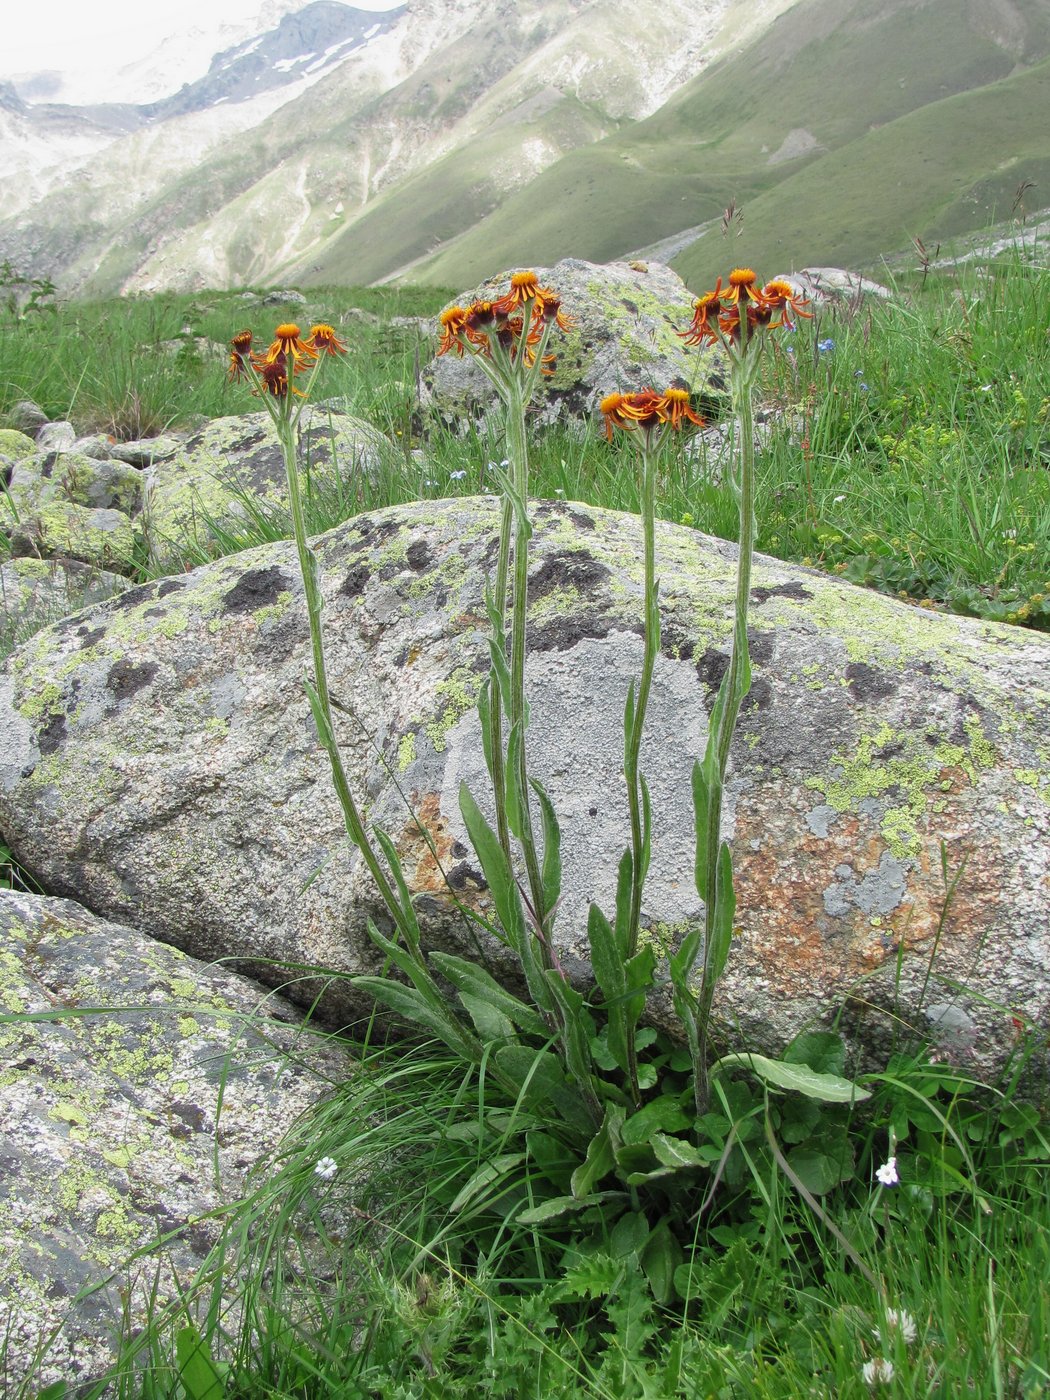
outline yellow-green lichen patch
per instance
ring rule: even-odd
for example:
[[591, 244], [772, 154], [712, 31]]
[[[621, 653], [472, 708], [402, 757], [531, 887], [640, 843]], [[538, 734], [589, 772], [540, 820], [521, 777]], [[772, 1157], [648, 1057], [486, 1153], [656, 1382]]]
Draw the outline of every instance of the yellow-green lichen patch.
[[425, 726], [425, 732], [436, 752], [444, 752], [448, 732], [458, 720], [475, 706], [482, 679], [471, 668], [463, 666], [455, 670], [435, 687], [435, 701], [442, 706], [439, 714]]
[[[3, 428], [0, 432], [0, 454], [18, 461], [32, 456], [37, 450], [34, 440], [18, 430]], [[0, 497], [4, 496], [4, 492], [0, 492]]]
[[990, 767], [996, 758], [994, 747], [987, 741], [976, 717], [970, 715], [964, 723], [968, 738], [966, 746], [945, 741], [931, 749], [921, 736], [883, 724], [875, 733], [861, 736], [853, 754], [835, 754], [829, 774], [805, 779], [805, 787], [821, 794], [825, 803], [837, 812], [856, 811], [864, 800], [873, 799], [890, 802], [881, 815], [880, 828], [891, 853], [899, 858], [917, 855], [922, 845], [920, 822], [946, 783], [954, 787], [954, 779], [946, 775], [946, 770], [963, 773], [971, 784], [977, 782], [979, 770]]
[[404, 773], [416, 758], [416, 735], [411, 732], [404, 734], [398, 744], [397, 757], [397, 768], [400, 773]]

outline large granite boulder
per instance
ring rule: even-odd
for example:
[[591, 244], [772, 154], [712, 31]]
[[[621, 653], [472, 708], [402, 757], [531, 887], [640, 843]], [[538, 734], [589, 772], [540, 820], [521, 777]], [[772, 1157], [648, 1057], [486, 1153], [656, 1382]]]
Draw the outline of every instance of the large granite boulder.
[[[734, 745], [725, 821], [737, 864], [739, 929], [717, 1008], [724, 1036], [775, 1053], [803, 1026], [837, 1015], [854, 1046], [877, 1056], [903, 1022], [985, 1071], [1001, 1066], [1015, 1044], [1014, 1016], [1046, 1024], [1050, 959], [1050, 643], [1027, 631], [928, 612], [762, 556], [754, 569], [751, 628], [754, 680]], [[39, 635], [11, 658], [0, 684], [11, 719], [0, 741], [0, 829], [16, 855], [44, 884], [204, 958], [237, 957], [265, 979], [272, 957], [357, 972], [378, 970], [365, 919], [383, 916], [362, 863], [349, 848], [302, 686], [311, 661], [295, 552], [283, 543], [139, 588]], [[400, 847], [430, 947], [475, 947], [459, 906], [492, 912], [456, 803], [461, 780], [482, 800], [486, 787], [474, 699], [488, 663], [483, 585], [495, 566], [497, 502], [463, 499], [408, 505], [364, 515], [319, 538], [332, 686], [351, 785]], [[612, 905], [616, 864], [627, 839], [620, 731], [625, 693], [641, 659], [640, 523], [630, 516], [564, 503], [535, 503], [528, 670], [532, 763], [562, 816], [566, 890], [556, 930], [561, 960], [581, 986], [587, 984], [586, 904]], [[651, 936], [663, 950], [701, 915], [694, 885], [689, 774], [726, 661], [735, 568], [733, 547], [680, 527], [656, 527], [664, 634], [642, 757], [654, 798], [654, 857], [642, 913]], [[342, 983], [327, 1003], [332, 1016], [364, 1010]], [[946, 910], [942, 851], [950, 879], [965, 866]], [[668, 1005], [658, 996], [649, 1014], [669, 1023]]]
[[20, 557], [9, 560], [0, 567], [0, 644], [6, 652], [13, 643], [24, 640], [42, 627], [114, 594], [130, 585], [124, 576], [97, 569], [78, 561]]
[[132, 929], [96, 917], [70, 901], [0, 890], [0, 967], [3, 977], [0, 1059], [0, 1330], [5, 1350], [3, 1378], [15, 1396], [30, 1379], [36, 1388], [65, 1380], [70, 1392], [107, 1371], [121, 1326], [141, 1327], [151, 1293], [161, 1307], [190, 1285], [221, 1228], [216, 1212], [241, 1196], [249, 1170], [278, 1143], [290, 1122], [347, 1075], [348, 1061], [332, 1042], [304, 1034], [301, 1015], [287, 1002], [227, 970], [205, 965]]
[[[567, 332], [553, 332], [549, 349], [556, 357], [552, 374], [542, 378], [530, 411], [530, 421], [544, 424], [556, 421], [581, 431], [588, 420], [598, 422], [600, 401], [612, 391], [631, 392], [648, 386], [661, 390], [673, 384], [692, 389], [713, 413], [723, 405], [726, 381], [721, 355], [688, 347], [677, 333], [689, 327], [695, 298], [675, 272], [661, 263], [617, 262], [601, 265], [567, 258], [549, 269], [538, 269], [541, 284], [557, 291], [573, 324]], [[421, 404], [453, 430], [462, 432], [469, 423], [502, 423], [502, 412], [489, 381], [469, 356], [451, 353], [435, 358], [423, 369]], [[503, 273], [456, 299], [464, 307], [476, 300], [497, 298], [507, 290], [510, 273]], [[434, 345], [436, 351], [439, 327], [434, 321]]]

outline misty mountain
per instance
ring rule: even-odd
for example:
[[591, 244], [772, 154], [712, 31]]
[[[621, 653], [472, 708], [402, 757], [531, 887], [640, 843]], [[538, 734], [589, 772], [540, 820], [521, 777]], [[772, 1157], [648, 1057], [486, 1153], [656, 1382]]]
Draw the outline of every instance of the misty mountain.
[[206, 74], [150, 105], [76, 108], [26, 102], [10, 89], [0, 90], [0, 146], [11, 195], [0, 228], [0, 257], [77, 295], [271, 283], [365, 283], [402, 278], [463, 287], [510, 265], [549, 264], [566, 255], [601, 260], [646, 250], [669, 259], [695, 284], [727, 256], [716, 230], [731, 200], [743, 208], [743, 233], [729, 256], [781, 271], [810, 262], [861, 263], [918, 235], [928, 240], [983, 226], [1024, 179], [1050, 190], [1050, 155], [1042, 134], [1050, 104], [1050, 14], [1043, 0], [500, 0], [416, 0], [382, 14], [317, 0], [214, 56]]

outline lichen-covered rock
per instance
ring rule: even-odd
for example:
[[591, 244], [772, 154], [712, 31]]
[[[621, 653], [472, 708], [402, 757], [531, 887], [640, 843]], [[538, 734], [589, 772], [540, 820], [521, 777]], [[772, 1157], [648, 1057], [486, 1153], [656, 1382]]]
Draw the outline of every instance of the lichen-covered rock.
[[2, 428], [0, 432], [0, 454], [16, 462], [32, 455], [38, 450], [34, 440], [25, 433], [14, 428]]
[[130, 585], [125, 577], [72, 560], [39, 559], [23, 557], [10, 560], [0, 567], [0, 638], [6, 652], [12, 639], [24, 640], [45, 625], [111, 596]]
[[[277, 436], [268, 412], [260, 412], [210, 421], [178, 447], [175, 453], [154, 462], [148, 473], [149, 538], [154, 557], [161, 565], [179, 566], [184, 556], [184, 540], [206, 551], [214, 534], [211, 523], [226, 527], [244, 522], [247, 502], [260, 511], [287, 506], [285, 469]], [[307, 407], [300, 422], [299, 469], [303, 492], [333, 490], [339, 481], [373, 473], [391, 444], [375, 427], [349, 415]]]
[[61, 558], [76, 560], [102, 569], [131, 574], [136, 567], [137, 535], [131, 519], [120, 510], [83, 506], [67, 499], [57, 498], [39, 505], [33, 514], [8, 525], [11, 555], [42, 559]]
[[36, 446], [38, 450], [47, 451], [63, 452], [71, 449], [76, 440], [76, 432], [72, 423], [66, 420], [56, 420], [45, 424], [38, 432], [36, 436]]
[[[5, 428], [16, 430], [33, 440], [41, 428], [49, 421], [46, 413], [32, 400], [22, 400], [15, 403], [4, 416]], [[6, 450], [0, 447], [0, 451]]]
[[[688, 348], [678, 334], [691, 323], [694, 298], [676, 273], [662, 264], [616, 262], [600, 265], [567, 258], [549, 269], [538, 269], [541, 284], [556, 290], [574, 324], [567, 332], [553, 331], [549, 349], [556, 357], [552, 375], [542, 377], [529, 418], [538, 423], [558, 422], [580, 428], [597, 419], [600, 400], [613, 391], [632, 392], [649, 386], [661, 390], [673, 384], [689, 388], [714, 410], [725, 395], [720, 355]], [[452, 353], [433, 359], [423, 372], [422, 404], [456, 432], [472, 422], [502, 421], [502, 413], [490, 382], [469, 356]], [[459, 304], [498, 297], [507, 290], [508, 272], [459, 297]], [[434, 346], [438, 338], [435, 320]]]
[[140, 471], [120, 460], [104, 459], [78, 451], [35, 453], [16, 462], [9, 484], [10, 503], [22, 518], [32, 515], [43, 505], [56, 501], [68, 501], [87, 508], [117, 510], [131, 517], [141, 508], [143, 479]]
[[36, 1388], [63, 1381], [73, 1390], [106, 1372], [122, 1322], [140, 1327], [152, 1288], [162, 1306], [190, 1283], [219, 1231], [213, 1212], [239, 1198], [249, 1170], [276, 1145], [290, 1122], [346, 1075], [347, 1061], [338, 1050], [303, 1033], [300, 1017], [289, 1004], [228, 970], [208, 967], [127, 927], [103, 921], [67, 900], [0, 891], [0, 1007], [7, 1015], [0, 1026], [0, 1331], [5, 1350], [4, 1380], [15, 1395], [30, 1378]]
[[[718, 1003], [722, 1028], [751, 1047], [775, 1052], [803, 1026], [838, 1012], [854, 1045], [875, 1050], [902, 1021], [942, 1037], [980, 1069], [1000, 1066], [1014, 1046], [1013, 1014], [1045, 1024], [1050, 1008], [1050, 643], [1023, 630], [919, 610], [800, 568], [759, 557], [752, 589], [753, 682], [736, 739], [724, 823], [737, 863], [739, 929]], [[11, 719], [0, 739], [0, 826], [17, 857], [51, 887], [205, 957], [244, 957], [265, 977], [272, 956], [354, 971], [379, 967], [364, 927], [378, 905], [362, 863], [349, 849], [301, 684], [311, 661], [294, 549], [278, 544], [137, 589], [38, 636], [10, 659], [0, 689]], [[461, 780], [481, 797], [486, 787], [474, 698], [488, 662], [483, 584], [495, 568], [497, 503], [463, 499], [409, 505], [362, 516], [319, 538], [332, 688], [351, 785], [401, 849], [429, 947], [473, 946], [458, 905], [492, 911], [457, 809]], [[533, 766], [562, 816], [566, 890], [557, 925], [559, 956], [577, 981], [587, 983], [586, 907], [591, 898], [611, 908], [617, 863], [627, 838], [620, 739], [624, 697], [641, 657], [640, 523], [634, 518], [578, 505], [535, 503], [528, 671]], [[704, 745], [709, 707], [725, 666], [732, 611], [734, 548], [679, 527], [657, 526], [664, 637], [641, 759], [654, 797], [653, 861], [643, 909], [650, 935], [663, 950], [698, 919], [688, 773]], [[941, 850], [951, 879], [966, 864], [946, 912]], [[356, 1007], [344, 984], [331, 993], [333, 1012]], [[669, 1008], [657, 999], [650, 1014], [667, 1022]]]

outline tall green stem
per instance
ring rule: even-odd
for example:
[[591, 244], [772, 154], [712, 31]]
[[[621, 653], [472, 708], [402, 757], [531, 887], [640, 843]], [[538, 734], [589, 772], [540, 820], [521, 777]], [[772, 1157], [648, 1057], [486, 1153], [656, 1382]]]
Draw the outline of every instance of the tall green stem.
[[285, 466], [295, 540], [306, 599], [311, 640], [316, 701], [313, 708], [321, 742], [330, 761], [334, 783], [349, 837], [361, 853], [396, 927], [402, 931], [403, 914], [395, 893], [379, 861], [349, 785], [335, 738], [321, 622], [323, 602], [319, 583], [317, 560], [308, 543], [306, 523], [297, 470], [297, 442], [298, 412], [292, 413], [290, 400], [284, 398], [276, 412], [270, 409], [278, 434]]
[[709, 803], [707, 809], [703, 974], [696, 1008], [697, 1048], [694, 1068], [697, 1111], [706, 1112], [709, 1097], [707, 1046], [713, 1001], [721, 969], [714, 966], [714, 959], [723, 957], [718, 932], [723, 896], [718, 875], [721, 856], [721, 819], [725, 776], [740, 707], [751, 685], [747, 625], [755, 531], [754, 430], [752, 392], [762, 347], [760, 340], [749, 346], [744, 329], [742, 343], [731, 352], [731, 387], [736, 429], [738, 433], [739, 471], [734, 485], [739, 514], [739, 542], [734, 611], [734, 628], [728, 668], [720, 691], [725, 703], [718, 714], [714, 771], [711, 775]]

